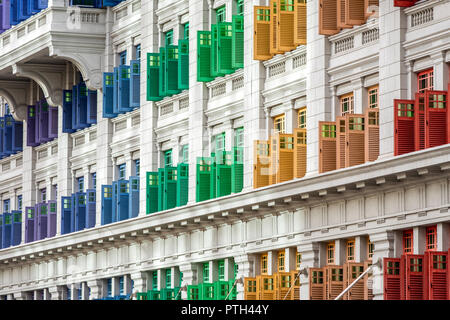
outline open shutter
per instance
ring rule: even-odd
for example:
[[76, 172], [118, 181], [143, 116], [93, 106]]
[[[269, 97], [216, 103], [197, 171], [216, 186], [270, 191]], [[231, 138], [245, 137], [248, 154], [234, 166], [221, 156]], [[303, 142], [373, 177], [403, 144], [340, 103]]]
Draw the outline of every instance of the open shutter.
[[49, 106], [45, 99], [40, 101], [39, 112], [38, 111], [39, 117], [39, 138], [41, 143], [44, 143], [49, 141], [50, 140], [48, 135], [49, 131]]
[[277, 176], [276, 183], [280, 183], [286, 181], [294, 179], [294, 136], [291, 134], [279, 134], [278, 149], [278, 157]]
[[177, 169], [176, 167], [166, 167], [164, 171], [164, 199], [163, 197], [164, 205], [164, 210], [166, 210], [174, 208], [177, 206], [177, 180], [178, 176]]
[[130, 102], [129, 104], [130, 108], [134, 109], [140, 107], [140, 73], [141, 75], [140, 68], [140, 60], [131, 60], [130, 63], [130, 71], [131, 75], [130, 84]]
[[379, 0], [365, 0], [364, 2], [364, 6], [365, 18], [367, 19], [379, 11]]
[[279, 164], [279, 153], [278, 146], [279, 140], [278, 133], [277, 133], [272, 136], [270, 136], [270, 140], [269, 147], [270, 148], [269, 155], [269, 185], [276, 184], [277, 182], [277, 176]]
[[114, 107], [113, 109], [114, 101], [114, 73], [113, 73], [108, 72], [103, 74], [103, 118], [113, 118], [117, 116], [117, 113], [114, 112]]
[[130, 106], [130, 66], [126, 65], [123, 65], [119, 66], [119, 88], [118, 109], [119, 113], [125, 113], [132, 110]]
[[294, 42], [297, 46], [300, 45], [306, 45], [307, 41], [307, 30], [306, 26], [307, 20], [307, 9], [306, 0], [295, 0], [295, 6], [294, 11], [295, 9], [294, 26]]
[[402, 258], [405, 259], [405, 300], [422, 300], [424, 293], [424, 264], [423, 266], [424, 259], [424, 255], [415, 255], [410, 254], [406, 255], [403, 255]]
[[37, 240], [41, 240], [46, 238], [48, 234], [48, 228], [47, 230], [48, 224], [48, 207], [47, 203], [42, 203], [37, 205], [38, 210], [37, 215], [38, 213], [38, 221], [37, 236]]
[[233, 156], [232, 152], [222, 151], [217, 154], [216, 161], [216, 177], [217, 197], [225, 196], [231, 194], [232, 190], [231, 186], [232, 184], [232, 160]]
[[196, 188], [196, 202], [207, 200], [211, 198], [211, 186], [212, 164], [212, 158], [206, 157], [197, 157]]
[[158, 171], [158, 179], [159, 183], [158, 188], [158, 211], [163, 211], [164, 209], [164, 198], [165, 178], [165, 173], [164, 175], [165, 168], [159, 168]]
[[270, 37], [269, 35], [270, 43], [270, 54], [275, 55], [283, 52], [280, 48], [280, 43], [278, 30], [279, 26], [279, 8], [280, 0], [270, 0]]
[[336, 169], [346, 168], [346, 133], [348, 126], [347, 121], [348, 121], [347, 117], [343, 116], [337, 116], [336, 119]]
[[270, 149], [269, 145], [269, 141], [265, 140], [255, 140], [254, 143], [254, 155], [253, 160], [254, 158], [253, 179], [253, 186], [255, 189], [269, 185], [269, 170], [270, 164], [269, 149]]
[[415, 151], [421, 150], [425, 149], [426, 145], [426, 137], [425, 139], [426, 133], [426, 106], [425, 93], [416, 93], [415, 97], [414, 108], [414, 141]]
[[351, 25], [359, 25], [365, 23], [366, 18], [365, 17], [365, 0], [344, 0], [346, 1], [345, 12], [345, 22]]
[[180, 163], [177, 167], [178, 178], [177, 181], [177, 206], [182, 206], [186, 205], [188, 201], [189, 180], [189, 165], [185, 163]]
[[424, 263], [425, 279], [424, 283], [425, 287], [424, 298], [422, 299], [429, 300], [449, 300], [449, 283], [448, 274], [449, 270], [448, 261], [448, 252], [430, 251], [425, 251], [424, 258]]
[[35, 207], [26, 207], [25, 210], [25, 242], [27, 243], [35, 241]]
[[232, 22], [222, 22], [217, 25], [218, 31], [218, 70], [219, 74], [230, 74], [234, 72], [234, 69], [232, 65], [232, 60], [233, 26]]
[[58, 107], [53, 107], [49, 106], [49, 120], [48, 135], [49, 139], [52, 139], [57, 138], [58, 134]]
[[324, 267], [325, 275], [325, 300], [334, 300], [344, 289], [343, 266], [332, 265]]
[[[130, 206], [129, 189], [129, 181], [127, 180], [119, 180], [117, 183], [118, 192], [117, 205], [117, 221], [121, 221], [129, 219], [130, 216], [129, 211]], [[114, 184], [113, 187], [114, 189]]]
[[379, 108], [368, 108], [365, 113], [365, 144], [364, 142], [365, 148], [365, 162], [372, 161], [377, 161], [379, 154]]
[[67, 234], [73, 232], [74, 228], [74, 225], [72, 215], [72, 198], [73, 197], [70, 196], [66, 197], [61, 197], [62, 204], [61, 221], [61, 234]]
[[19, 245], [21, 243], [22, 227], [22, 213], [19, 211], [12, 211], [13, 220], [12, 223], [11, 244], [13, 246]]
[[[198, 31], [198, 46], [197, 51], [198, 49], [197, 70], [197, 81], [202, 82], [208, 82], [213, 80], [211, 62], [212, 46], [211, 31]], [[211, 28], [214, 26], [212, 24]]]
[[336, 8], [337, 16], [337, 24], [338, 28], [352, 28], [352, 26], [348, 21], [346, 18], [346, 13], [348, 9], [349, 4], [349, 0], [337, 0], [337, 10]]
[[239, 15], [233, 15], [232, 22], [232, 30], [233, 34], [232, 39], [232, 68], [235, 69], [244, 68], [244, 17]]
[[266, 275], [259, 275], [261, 276], [257, 276], [257, 291], [258, 295], [257, 300], [274, 300], [276, 299], [275, 292], [275, 281], [274, 276]]
[[119, 107], [119, 98], [120, 100], [119, 93], [119, 85], [120, 79], [119, 67], [114, 67], [113, 72], [113, 113], [117, 114], [116, 115], [120, 114]]
[[[364, 271], [364, 263], [349, 262], [344, 265], [343, 270], [344, 284], [344, 288], [346, 288], [361, 275]], [[364, 292], [365, 290], [364, 281], [359, 281], [344, 295], [343, 300], [364, 300]]]
[[364, 143], [365, 139], [365, 118], [363, 115], [351, 114], [347, 114], [346, 117], [347, 126], [346, 135], [346, 167], [349, 167], [365, 163], [364, 162], [365, 156], [365, 147]]
[[35, 136], [36, 142], [38, 145], [43, 143], [40, 136], [40, 129], [39, 131], [40, 125], [40, 117], [41, 109], [40, 105], [41, 103], [42, 102], [38, 101], [36, 103], [36, 108], [35, 129]]
[[57, 220], [57, 202], [53, 200], [49, 200], [51, 201], [48, 201], [48, 216], [47, 233], [47, 237], [51, 238], [55, 236], [56, 234]]
[[112, 209], [112, 185], [103, 185], [101, 186], [102, 190], [102, 197], [101, 202], [102, 200], [101, 219], [101, 225], [104, 225], [109, 224], [113, 222]]
[[400, 277], [401, 279], [400, 270], [400, 258], [383, 258], [383, 266], [384, 296], [384, 300], [401, 300], [400, 287]]
[[418, 0], [393, 0], [394, 2], [394, 7], [410, 7], [414, 5], [417, 1]]
[[447, 91], [425, 91], [425, 110], [426, 114], [425, 117], [426, 121], [425, 144], [426, 148], [436, 147], [447, 143], [447, 108], [448, 110], [447, 102]]
[[129, 218], [133, 218], [138, 216], [139, 212], [139, 202], [140, 182], [140, 178], [138, 177], [130, 177], [129, 183], [130, 189], [129, 211]]
[[166, 48], [166, 66], [167, 74], [165, 79], [166, 83], [165, 87], [168, 95], [178, 94], [180, 91], [178, 88], [179, 76], [178, 72], [179, 52], [178, 46], [172, 45], [168, 45]]
[[96, 217], [96, 190], [94, 189], [89, 189], [87, 190], [86, 191], [86, 219], [85, 217], [86, 224], [86, 228], [91, 228], [95, 227]]
[[219, 68], [219, 29], [218, 25], [212, 23], [211, 28], [211, 56], [210, 54], [211, 75], [213, 78], [225, 75], [222, 73], [220, 73]]
[[12, 147], [14, 152], [21, 152], [23, 149], [23, 123], [18, 121], [14, 121], [13, 128], [13, 138]]
[[158, 211], [158, 195], [159, 179], [158, 172], [147, 172], [146, 177], [147, 182], [146, 185], [146, 213], [148, 214], [153, 213]]
[[[2, 227], [3, 229], [1, 233], [0, 231], [0, 248], [7, 248], [11, 246], [11, 235], [12, 229], [11, 231], [12, 225], [12, 214], [10, 213], [5, 213], [7, 212], [3, 213], [3, 220], [4, 221], [0, 221], [0, 228]], [[1, 216], [0, 215], [0, 220], [1, 220]]]
[[148, 53], [147, 56], [147, 101], [159, 101], [162, 99], [159, 95], [159, 83], [160, 61], [160, 54], [156, 53]]
[[244, 171], [243, 173], [244, 167], [243, 169], [244, 161], [244, 148], [242, 147], [233, 147], [233, 152], [232, 173], [231, 184], [232, 184], [231, 188], [233, 193], [238, 193], [242, 191], [243, 187], [243, 181]]
[[[275, 286], [275, 299], [278, 300], [290, 300], [291, 292], [290, 288], [292, 282], [291, 277], [291, 273], [289, 272], [279, 272], [274, 274]], [[288, 293], [289, 292], [289, 296], [286, 296]]]
[[336, 170], [336, 147], [337, 143], [336, 138], [336, 122], [326, 122], [320, 121], [319, 124], [319, 173], [323, 173], [329, 171]]
[[[373, 271], [371, 271], [365, 275], [364, 278], [364, 300], [373, 300]], [[367, 270], [372, 264], [372, 260], [366, 260], [364, 263], [364, 270]]]
[[415, 133], [414, 100], [394, 100], [394, 124], [395, 128], [394, 137], [394, 154], [395, 156], [415, 151]]
[[340, 29], [338, 26], [337, 13], [337, 1], [341, 0], [320, 0], [319, 5], [319, 34], [324, 35], [333, 35], [338, 33]]
[[11, 27], [10, 22], [10, 15], [11, 5], [9, 0], [5, 0], [0, 3], [0, 32], [2, 32], [10, 28]]
[[266, 6], [254, 6], [254, 37], [253, 42], [254, 47], [253, 50], [254, 56], [252, 57], [256, 60], [264, 61], [270, 59], [272, 56], [270, 48], [270, 40], [271, 26], [270, 17], [271, 19], [270, 11], [270, 7]]
[[295, 6], [293, 0], [279, 0], [278, 5], [279, 15], [278, 13], [277, 39], [279, 39], [279, 50], [284, 51], [284, 52], [294, 50], [297, 46], [294, 41], [295, 17]]
[[112, 222], [117, 222], [118, 220], [118, 198], [119, 194], [118, 181], [113, 181], [112, 184]]
[[19, 23], [18, 14], [18, 1], [20, 0], [10, 0], [10, 23], [11, 25], [15, 25]]
[[76, 130], [80, 129], [79, 123], [78, 122], [79, 118], [78, 115], [79, 109], [78, 105], [79, 101], [78, 96], [78, 85], [74, 85], [72, 88], [72, 129], [76, 131]]
[[257, 300], [256, 284], [257, 280], [255, 277], [246, 277], [244, 280], [244, 300]]
[[36, 107], [34, 106], [28, 106], [27, 121], [27, 146], [34, 147], [38, 145], [37, 141], [36, 140], [36, 134], [35, 130], [36, 126]]
[[5, 155], [9, 155], [13, 154], [13, 144], [12, 146], [13, 138], [13, 124], [14, 120], [12, 116], [13, 115], [5, 115], [4, 119], [5, 119], [4, 133], [3, 150], [5, 154]]
[[87, 113], [88, 97], [88, 90], [85, 83], [80, 83], [77, 87], [78, 91], [77, 96], [78, 102], [77, 104], [78, 108], [77, 115], [77, 119], [78, 129], [83, 129], [87, 127], [88, 127], [87, 119], [88, 115]]
[[87, 124], [96, 124], [97, 122], [97, 90], [88, 90], [87, 109]]
[[167, 75], [167, 69], [166, 52], [166, 48], [162, 47], [160, 49], [160, 57], [159, 78], [159, 97], [163, 97], [167, 96], [166, 79]]
[[[63, 122], [62, 127], [63, 125], [62, 132], [65, 133], [73, 133], [74, 131], [72, 128], [72, 90], [64, 90], [63, 93]], [[104, 98], [103, 102], [105, 105], [106, 101]], [[105, 93], [105, 88], [104, 86], [103, 92]]]
[[86, 226], [86, 193], [82, 192], [77, 192], [75, 195], [75, 231], [85, 230]]
[[189, 42], [188, 38], [183, 40], [179, 40], [178, 43], [178, 52], [179, 56], [178, 67], [178, 89], [181, 90], [185, 90], [189, 89]]
[[6, 155], [3, 150], [4, 146], [4, 140], [5, 122], [4, 117], [0, 117], [0, 159], [4, 158]]
[[211, 153], [211, 166], [210, 185], [210, 195], [209, 199], [212, 199], [217, 197], [217, 180], [216, 175], [217, 167], [215, 159], [215, 153]]
[[322, 268], [309, 268], [309, 299], [312, 300], [324, 300], [324, 269]]

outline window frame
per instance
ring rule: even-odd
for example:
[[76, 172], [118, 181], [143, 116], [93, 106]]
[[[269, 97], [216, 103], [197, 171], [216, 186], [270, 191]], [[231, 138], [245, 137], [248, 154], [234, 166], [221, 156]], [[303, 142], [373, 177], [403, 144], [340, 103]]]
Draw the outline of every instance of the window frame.
[[[306, 129], [306, 121], [307, 113], [306, 106], [305, 106], [298, 109], [297, 114], [297, 127], [301, 129]], [[301, 120], [303, 119], [304, 121]]]
[[[433, 226], [426, 227], [425, 233], [426, 239], [425, 250], [428, 251], [436, 251], [437, 249], [437, 226], [435, 225]], [[430, 238], [431, 238], [433, 242], [429, 242]]]
[[355, 254], [355, 239], [348, 239], [346, 243], [346, 262], [354, 262], [356, 261]]
[[226, 6], [224, 5], [220, 7], [216, 9], [215, 8], [216, 20], [216, 24], [217, 24], [221, 22], [225, 22], [226, 20]]
[[119, 52], [119, 66], [124, 65], [126, 65], [127, 59], [127, 50], [123, 50], [125, 51]]
[[[326, 264], [329, 265], [334, 265], [335, 263], [335, 243], [333, 242], [328, 242], [326, 246]], [[332, 252], [332, 257], [330, 256], [330, 252]]]
[[278, 250], [277, 259], [277, 268], [278, 272], [284, 272], [285, 270], [285, 251], [283, 250], [279, 251]]
[[[123, 163], [118, 165], [118, 180], [125, 180], [126, 178], [126, 163]], [[123, 171], [123, 175], [122, 177], [122, 173]]]
[[[167, 31], [164, 34], [164, 41], [166, 48], [169, 45], [173, 45], [173, 29], [171, 29]], [[169, 40], [170, 38], [170, 42], [169, 44]]]
[[[273, 119], [273, 126], [274, 134], [278, 134], [277, 133], [281, 134], [285, 134], [286, 132], [286, 115], [284, 114], [280, 114], [282, 115], [275, 116]], [[280, 130], [278, 130], [278, 126], [277, 128], [278, 122], [280, 125]]]
[[263, 275], [267, 275], [268, 273], [268, 255], [266, 252], [265, 254], [261, 254], [260, 261], [260, 274]]
[[[344, 116], [346, 114], [353, 114], [354, 112], [354, 96], [353, 92], [351, 93], [345, 94], [340, 96], [339, 99], [340, 112], [341, 116]], [[347, 101], [349, 103], [347, 111], [344, 110], [344, 105]]]
[[413, 230], [411, 229], [406, 230], [402, 231], [402, 250], [403, 254], [412, 254], [413, 252]]
[[[433, 90], [434, 88], [434, 67], [423, 70], [417, 73], [417, 92], [420, 93], [424, 92], [426, 90]], [[421, 88], [421, 78], [426, 80], [426, 86], [423, 88]]]
[[[367, 89], [368, 103], [368, 107], [369, 109], [374, 108], [378, 108], [379, 106], [379, 84], [372, 86]], [[372, 98], [375, 94], [376, 99], [375, 100], [377, 101], [373, 102], [371, 100], [371, 96]], [[373, 91], [375, 90], [377, 91], [373, 94], [370, 93]]]

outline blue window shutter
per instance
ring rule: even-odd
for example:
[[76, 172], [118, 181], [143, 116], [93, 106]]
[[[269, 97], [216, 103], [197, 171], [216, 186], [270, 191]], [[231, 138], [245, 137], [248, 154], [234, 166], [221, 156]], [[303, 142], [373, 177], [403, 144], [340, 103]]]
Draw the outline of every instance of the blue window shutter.
[[130, 181], [129, 186], [130, 187], [129, 214], [130, 218], [133, 218], [138, 216], [139, 212], [139, 202], [140, 182], [140, 178], [136, 176], [134, 177], [130, 177]]
[[18, 121], [14, 121], [13, 136], [13, 144], [12, 142], [14, 152], [21, 152], [23, 149], [23, 123]]
[[47, 229], [47, 237], [53, 237], [56, 235], [57, 219], [57, 202], [52, 200], [48, 202], [48, 220]]
[[77, 129], [78, 131], [79, 127], [77, 120], [78, 120], [78, 114], [77, 116], [78, 110], [78, 87], [76, 84], [72, 89], [72, 129], [76, 131]]
[[86, 208], [86, 228], [90, 228], [95, 227], [96, 215], [96, 190], [94, 189], [88, 189], [86, 193], [86, 198], [87, 196], [86, 203], [87, 203]]
[[75, 224], [76, 228], [75, 231], [85, 230], [86, 226], [86, 193], [82, 192], [77, 192], [75, 195]]
[[117, 222], [118, 220], [118, 214], [117, 216], [118, 210], [117, 206], [118, 204], [118, 183], [117, 181], [113, 181], [112, 186], [112, 222]]
[[102, 201], [101, 221], [101, 225], [104, 225], [109, 224], [113, 222], [112, 215], [112, 185], [102, 185], [102, 197], [101, 201]]
[[3, 134], [3, 153], [7, 156], [13, 154], [12, 142], [13, 138], [13, 117], [10, 115], [5, 115], [4, 120], [5, 124]]
[[61, 130], [65, 133], [73, 133], [74, 131], [72, 127], [72, 90], [64, 90], [63, 93], [63, 130]]
[[87, 110], [87, 123], [89, 124], [93, 124], [97, 123], [97, 90], [88, 90]]
[[134, 109], [140, 107], [140, 61], [138, 60], [131, 60], [130, 63], [131, 80], [130, 83], [130, 107]]
[[25, 210], [25, 242], [27, 243], [35, 241], [34, 235], [35, 235], [34, 231], [35, 227], [35, 208], [33, 207], [26, 207]]
[[11, 241], [11, 245], [14, 246], [18, 245], [21, 243], [22, 219], [22, 215], [21, 211], [12, 211], [12, 216], [13, 214], [12, 221], [12, 228]]
[[132, 110], [130, 106], [130, 66], [125, 65], [121, 65], [119, 68], [119, 93], [118, 108], [120, 113], [125, 113]]
[[119, 111], [119, 67], [115, 67], [113, 73], [114, 74], [113, 79], [113, 114], [114, 112], [117, 116], [120, 112]]
[[10, 0], [10, 23], [11, 25], [15, 25], [18, 24], [19, 20], [18, 19], [18, 1], [20, 0]]
[[0, 228], [3, 227], [3, 229], [0, 236], [0, 248], [7, 248], [11, 246], [11, 242], [12, 222], [12, 214], [10, 213], [4, 212], [3, 214], [2, 225]]
[[78, 107], [77, 114], [77, 121], [78, 129], [83, 129], [87, 127], [88, 127], [87, 120], [87, 113], [88, 93], [87, 88], [85, 84], [86, 83], [79, 83], [77, 87], [77, 100], [78, 98], [77, 107]]
[[57, 138], [58, 134], [58, 107], [49, 107], [49, 126], [48, 135], [49, 139], [52, 139]]
[[114, 113], [114, 107], [113, 109], [114, 99], [114, 73], [104, 73], [103, 76], [103, 117], [106, 118], [113, 118], [117, 116], [117, 113]]
[[120, 180], [117, 184], [118, 191], [117, 206], [117, 221], [121, 221], [126, 220], [129, 218], [129, 181], [127, 180]]
[[73, 197], [70, 196], [66, 197], [61, 197], [62, 206], [61, 219], [61, 234], [67, 234], [72, 232], [72, 198]]

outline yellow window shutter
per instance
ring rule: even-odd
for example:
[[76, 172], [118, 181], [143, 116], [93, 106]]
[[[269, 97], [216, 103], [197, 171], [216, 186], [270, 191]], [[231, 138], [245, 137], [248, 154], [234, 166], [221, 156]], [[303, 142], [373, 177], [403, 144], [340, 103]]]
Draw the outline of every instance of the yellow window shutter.
[[293, 50], [297, 47], [294, 41], [294, 32], [295, 10], [294, 0], [278, 0], [279, 4], [278, 10], [279, 10], [278, 18], [277, 39], [279, 39], [279, 50], [286, 52]]
[[270, 7], [266, 6], [255, 6], [254, 9], [254, 59], [264, 61], [269, 59], [273, 56], [270, 52], [270, 32], [271, 28], [270, 15]]
[[270, 53], [273, 55], [281, 53], [283, 53], [284, 52], [280, 50], [279, 45], [278, 33], [279, 11], [279, 4], [280, 0], [271, 0], [270, 3]]
[[307, 5], [305, 0], [296, 0], [295, 7], [294, 33], [294, 41], [296, 45], [306, 45], [307, 41], [307, 30], [306, 26], [307, 22]]

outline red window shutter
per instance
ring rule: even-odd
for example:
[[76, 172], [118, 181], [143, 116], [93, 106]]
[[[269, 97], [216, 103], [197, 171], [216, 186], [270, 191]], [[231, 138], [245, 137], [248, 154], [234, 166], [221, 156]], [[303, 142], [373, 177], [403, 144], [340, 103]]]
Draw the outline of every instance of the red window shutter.
[[414, 133], [415, 151], [422, 150], [426, 148], [425, 139], [425, 108], [426, 110], [425, 103], [425, 93], [416, 93], [415, 97], [414, 110], [414, 116], [415, 114], [414, 122], [414, 126], [415, 130]]
[[336, 118], [336, 169], [346, 168], [345, 160], [346, 158], [346, 138], [347, 122], [347, 118], [344, 116], [339, 116], [337, 117]]
[[337, 0], [319, 0], [319, 34], [324, 35], [332, 35], [337, 34], [340, 30], [337, 24]]
[[404, 154], [415, 151], [415, 147], [414, 138], [415, 134], [414, 127], [415, 129], [414, 120], [414, 100], [399, 100], [395, 99], [394, 102], [394, 155], [399, 155]]
[[328, 122], [320, 121], [319, 124], [319, 173], [335, 170], [336, 168], [336, 122]]
[[[447, 129], [447, 143], [450, 143], [450, 112], [448, 110], [448, 103], [447, 106], [447, 124], [449, 125]], [[449, 80], [447, 95], [447, 100], [448, 98], [448, 94], [450, 91], [450, 82]], [[450, 67], [449, 65], [449, 69], [450, 71]]]
[[400, 300], [400, 258], [383, 258], [383, 272], [384, 290], [383, 288], [384, 296], [384, 300]]
[[417, 0], [394, 0], [394, 7], [409, 7], [414, 5]]
[[425, 119], [426, 125], [425, 140], [425, 144], [426, 148], [436, 147], [447, 143], [447, 91], [425, 91]]
[[379, 155], [379, 108], [367, 108], [365, 115], [365, 162], [377, 160]]
[[365, 163], [364, 162], [365, 154], [365, 147], [364, 143], [365, 139], [365, 119], [364, 115], [356, 114], [346, 114], [346, 138], [345, 167], [349, 167]]
[[449, 286], [448, 271], [449, 273], [448, 259], [449, 255], [448, 252], [429, 251], [425, 251], [424, 258], [425, 284], [425, 290], [424, 299], [429, 300], [447, 300], [449, 297]]
[[424, 295], [424, 255], [417, 255], [410, 254], [406, 255], [403, 255], [402, 258], [405, 257], [406, 263], [405, 267], [406, 271], [406, 300], [422, 300]]

